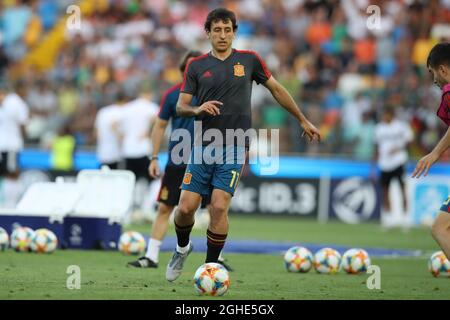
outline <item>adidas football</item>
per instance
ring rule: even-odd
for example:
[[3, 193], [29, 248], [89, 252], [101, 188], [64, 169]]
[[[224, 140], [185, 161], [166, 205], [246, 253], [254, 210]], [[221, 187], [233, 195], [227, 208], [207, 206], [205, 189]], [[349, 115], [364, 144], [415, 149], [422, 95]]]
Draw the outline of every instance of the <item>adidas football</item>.
[[340, 268], [341, 259], [341, 255], [335, 249], [329, 248], [323, 248], [314, 254], [314, 259], [313, 264], [315, 269], [318, 273], [327, 274], [333, 274], [339, 272]]
[[33, 238], [30, 245], [31, 251], [39, 253], [51, 253], [55, 251], [58, 245], [58, 241], [56, 235], [50, 230], [44, 228], [42, 229], [38, 229], [36, 230]]
[[438, 251], [433, 254], [430, 258], [428, 262], [428, 268], [431, 273], [434, 277], [450, 277], [450, 262], [442, 251]]
[[369, 267], [371, 263], [370, 258], [367, 252], [362, 249], [353, 248], [348, 250], [343, 254], [341, 266], [347, 273], [352, 274], [364, 273], [367, 272], [367, 268]]
[[3, 251], [8, 248], [9, 244], [9, 236], [5, 229], [4, 229], [0, 227], [0, 251]]
[[144, 238], [139, 232], [133, 231], [127, 231], [122, 234], [119, 240], [118, 250], [127, 255], [136, 254], [134, 255], [140, 254], [144, 252], [146, 248], [146, 243]]
[[311, 252], [307, 248], [295, 246], [287, 250], [284, 256], [284, 260], [287, 271], [292, 272], [302, 272], [300, 273], [308, 272], [312, 268], [313, 262], [313, 256]]
[[217, 296], [221, 296], [226, 293], [230, 285], [230, 279], [229, 274], [225, 267], [220, 264], [216, 263], [205, 263], [198, 268], [195, 273], [194, 278], [194, 285], [196, 292], [200, 295]]
[[31, 228], [27, 227], [16, 227], [11, 234], [11, 236], [10, 243], [12, 248], [18, 252], [21, 252], [30, 251], [30, 247], [32, 240], [34, 236], [34, 232]]

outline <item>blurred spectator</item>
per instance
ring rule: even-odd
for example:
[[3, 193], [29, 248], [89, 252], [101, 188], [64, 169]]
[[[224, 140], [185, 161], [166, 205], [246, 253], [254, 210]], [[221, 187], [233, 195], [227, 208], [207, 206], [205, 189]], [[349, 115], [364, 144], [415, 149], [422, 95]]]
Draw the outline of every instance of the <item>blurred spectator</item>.
[[78, 106], [78, 100], [79, 98], [75, 89], [67, 83], [64, 83], [60, 88], [58, 94], [58, 101], [59, 113], [66, 118], [67, 118], [74, 114]]
[[331, 24], [327, 20], [327, 13], [325, 7], [318, 7], [313, 14], [313, 18], [311, 23], [306, 31], [306, 40], [310, 46], [315, 46], [320, 45], [325, 42], [331, 39], [332, 33], [332, 28]]
[[352, 155], [352, 159], [363, 160], [372, 160], [374, 153], [374, 143], [375, 123], [373, 119], [373, 114], [368, 110], [362, 112], [361, 119], [360, 123], [356, 123], [346, 129], [345, 136], [347, 143], [349, 143], [353, 146]]
[[38, 6], [38, 13], [42, 20], [42, 23], [44, 30], [48, 31], [49, 30], [54, 26], [57, 20], [59, 15], [57, 2], [61, 3], [63, 1], [44, 0], [40, 0]]
[[42, 22], [40, 17], [37, 11], [37, 7], [38, 3], [37, 2], [33, 2], [31, 8], [32, 12], [25, 32], [23, 36], [23, 40], [25, 44], [28, 48], [31, 48], [35, 46], [39, 41], [42, 34], [43, 28]]
[[49, 132], [49, 130], [53, 130], [58, 127], [57, 110], [58, 110], [57, 97], [47, 81], [43, 80], [39, 80], [35, 87], [31, 87], [26, 98], [27, 101], [30, 107], [30, 118], [29, 123], [27, 126], [27, 135], [30, 140], [36, 143], [39, 143], [44, 134]]
[[2, 32], [2, 40], [9, 57], [15, 60], [22, 58], [25, 52], [24, 49], [24, 45], [21, 41], [32, 15], [32, 9], [24, 3], [27, 1], [17, 0], [15, 4], [5, 8], [0, 17]]

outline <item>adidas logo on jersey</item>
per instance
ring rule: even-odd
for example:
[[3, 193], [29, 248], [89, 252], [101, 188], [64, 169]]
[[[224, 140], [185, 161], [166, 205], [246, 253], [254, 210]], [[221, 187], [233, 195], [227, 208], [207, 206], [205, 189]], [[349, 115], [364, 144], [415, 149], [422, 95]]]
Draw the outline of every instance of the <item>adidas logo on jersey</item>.
[[206, 78], [208, 77], [212, 77], [212, 73], [208, 70], [209, 71], [205, 71], [202, 76]]

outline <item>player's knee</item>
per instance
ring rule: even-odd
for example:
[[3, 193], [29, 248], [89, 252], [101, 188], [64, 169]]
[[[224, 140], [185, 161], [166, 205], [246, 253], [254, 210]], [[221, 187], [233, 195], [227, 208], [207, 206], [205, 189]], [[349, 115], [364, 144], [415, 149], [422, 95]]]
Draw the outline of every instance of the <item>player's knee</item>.
[[165, 204], [161, 203], [159, 207], [158, 214], [164, 216], [170, 216], [171, 212], [172, 212], [173, 208], [172, 206], [169, 206]]
[[218, 202], [216, 202], [211, 204], [211, 210], [213, 214], [213, 215], [220, 216], [225, 215], [227, 212], [228, 208], [226, 203]]
[[177, 210], [179, 215], [180, 214], [182, 216], [189, 217], [193, 216], [195, 213], [195, 208], [193, 208], [187, 203], [180, 202]]

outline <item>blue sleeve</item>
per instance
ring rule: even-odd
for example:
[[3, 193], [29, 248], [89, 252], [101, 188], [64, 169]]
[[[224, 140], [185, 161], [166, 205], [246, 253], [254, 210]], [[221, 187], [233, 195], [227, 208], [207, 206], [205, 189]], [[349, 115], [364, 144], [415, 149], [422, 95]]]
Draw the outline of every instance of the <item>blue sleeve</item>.
[[170, 89], [164, 93], [160, 105], [160, 110], [158, 116], [160, 119], [164, 120], [169, 121], [172, 116], [173, 104], [174, 104]]

